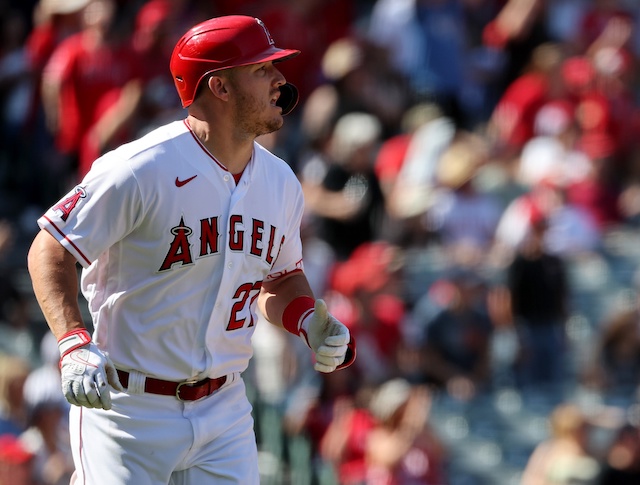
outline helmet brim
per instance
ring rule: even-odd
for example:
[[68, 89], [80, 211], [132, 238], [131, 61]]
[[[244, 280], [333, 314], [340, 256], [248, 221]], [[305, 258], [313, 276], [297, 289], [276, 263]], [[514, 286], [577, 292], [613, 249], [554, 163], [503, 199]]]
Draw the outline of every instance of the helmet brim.
[[289, 49], [283, 49], [272, 46], [256, 55], [238, 62], [230, 67], [238, 67], [267, 62], [281, 62], [296, 57], [300, 52], [299, 50]]

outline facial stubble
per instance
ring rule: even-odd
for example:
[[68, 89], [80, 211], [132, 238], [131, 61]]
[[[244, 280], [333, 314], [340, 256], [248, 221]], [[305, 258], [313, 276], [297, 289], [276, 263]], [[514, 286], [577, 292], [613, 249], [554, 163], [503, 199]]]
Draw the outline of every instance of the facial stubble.
[[267, 119], [263, 114], [266, 108], [271, 108], [270, 104], [266, 105], [245, 89], [233, 74], [227, 78], [236, 98], [236, 108], [234, 116], [236, 125], [242, 131], [247, 134], [258, 136], [267, 134], [279, 130], [283, 124], [283, 120], [282, 116], [272, 117]]

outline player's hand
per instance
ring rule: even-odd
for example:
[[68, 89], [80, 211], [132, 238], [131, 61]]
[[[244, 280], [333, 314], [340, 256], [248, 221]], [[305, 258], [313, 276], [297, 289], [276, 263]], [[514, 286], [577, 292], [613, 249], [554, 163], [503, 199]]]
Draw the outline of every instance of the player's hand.
[[60, 347], [62, 357], [60, 363], [61, 372], [62, 390], [67, 400], [72, 404], [92, 408], [111, 409], [110, 386], [119, 391], [124, 391], [118, 377], [116, 369], [110, 358], [97, 347], [94, 342], [90, 341], [82, 345], [77, 345], [71, 348], [64, 348], [61, 342]]
[[323, 300], [317, 299], [313, 310], [302, 323], [301, 333], [306, 339], [308, 345], [315, 352], [316, 362], [314, 366], [315, 370], [326, 373], [332, 372], [338, 368], [348, 366], [355, 358], [355, 347], [352, 343], [352, 339], [348, 328], [329, 313], [326, 304]]

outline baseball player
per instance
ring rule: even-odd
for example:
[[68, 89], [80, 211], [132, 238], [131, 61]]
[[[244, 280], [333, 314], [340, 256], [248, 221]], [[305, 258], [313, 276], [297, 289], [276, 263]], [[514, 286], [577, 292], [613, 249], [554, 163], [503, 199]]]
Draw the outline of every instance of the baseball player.
[[[315, 300], [304, 273], [299, 232], [303, 209], [301, 186], [288, 165], [255, 142], [256, 137], [279, 129], [299, 98], [295, 87], [287, 83], [275, 64], [300, 54], [297, 50], [278, 48], [261, 20], [243, 15], [213, 18], [191, 28], [176, 44], [169, 67], [184, 108], [188, 108], [188, 118], [165, 125], [98, 158], [85, 178], [37, 221], [41, 229], [29, 250], [28, 265], [38, 303], [59, 344], [62, 389], [71, 406], [70, 429], [75, 467], [75, 484], [258, 484], [257, 451], [250, 406], [241, 376], [252, 354], [251, 339], [257, 319], [257, 307], [270, 322], [300, 336], [315, 354], [315, 370], [328, 373], [353, 363], [356, 348], [346, 327], [329, 313], [323, 300]], [[93, 334], [84, 325], [78, 304], [76, 262], [83, 266], [80, 284], [92, 318]]]

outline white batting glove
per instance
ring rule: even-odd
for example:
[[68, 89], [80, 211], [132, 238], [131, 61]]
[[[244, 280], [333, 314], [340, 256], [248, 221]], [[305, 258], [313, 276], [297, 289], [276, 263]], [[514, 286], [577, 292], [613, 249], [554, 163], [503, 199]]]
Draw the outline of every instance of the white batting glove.
[[58, 341], [61, 358], [60, 362], [62, 390], [66, 398], [71, 404], [91, 408], [111, 409], [111, 401], [109, 385], [119, 391], [124, 391], [118, 377], [116, 369], [110, 358], [97, 347], [85, 329], [72, 331], [66, 334]]
[[348, 328], [329, 313], [326, 304], [321, 298], [315, 301], [314, 310], [304, 317], [300, 329], [300, 334], [305, 338], [308, 345], [315, 353], [316, 362], [313, 368], [320, 372], [329, 373], [334, 371], [345, 363], [351, 340], [351, 336]]

